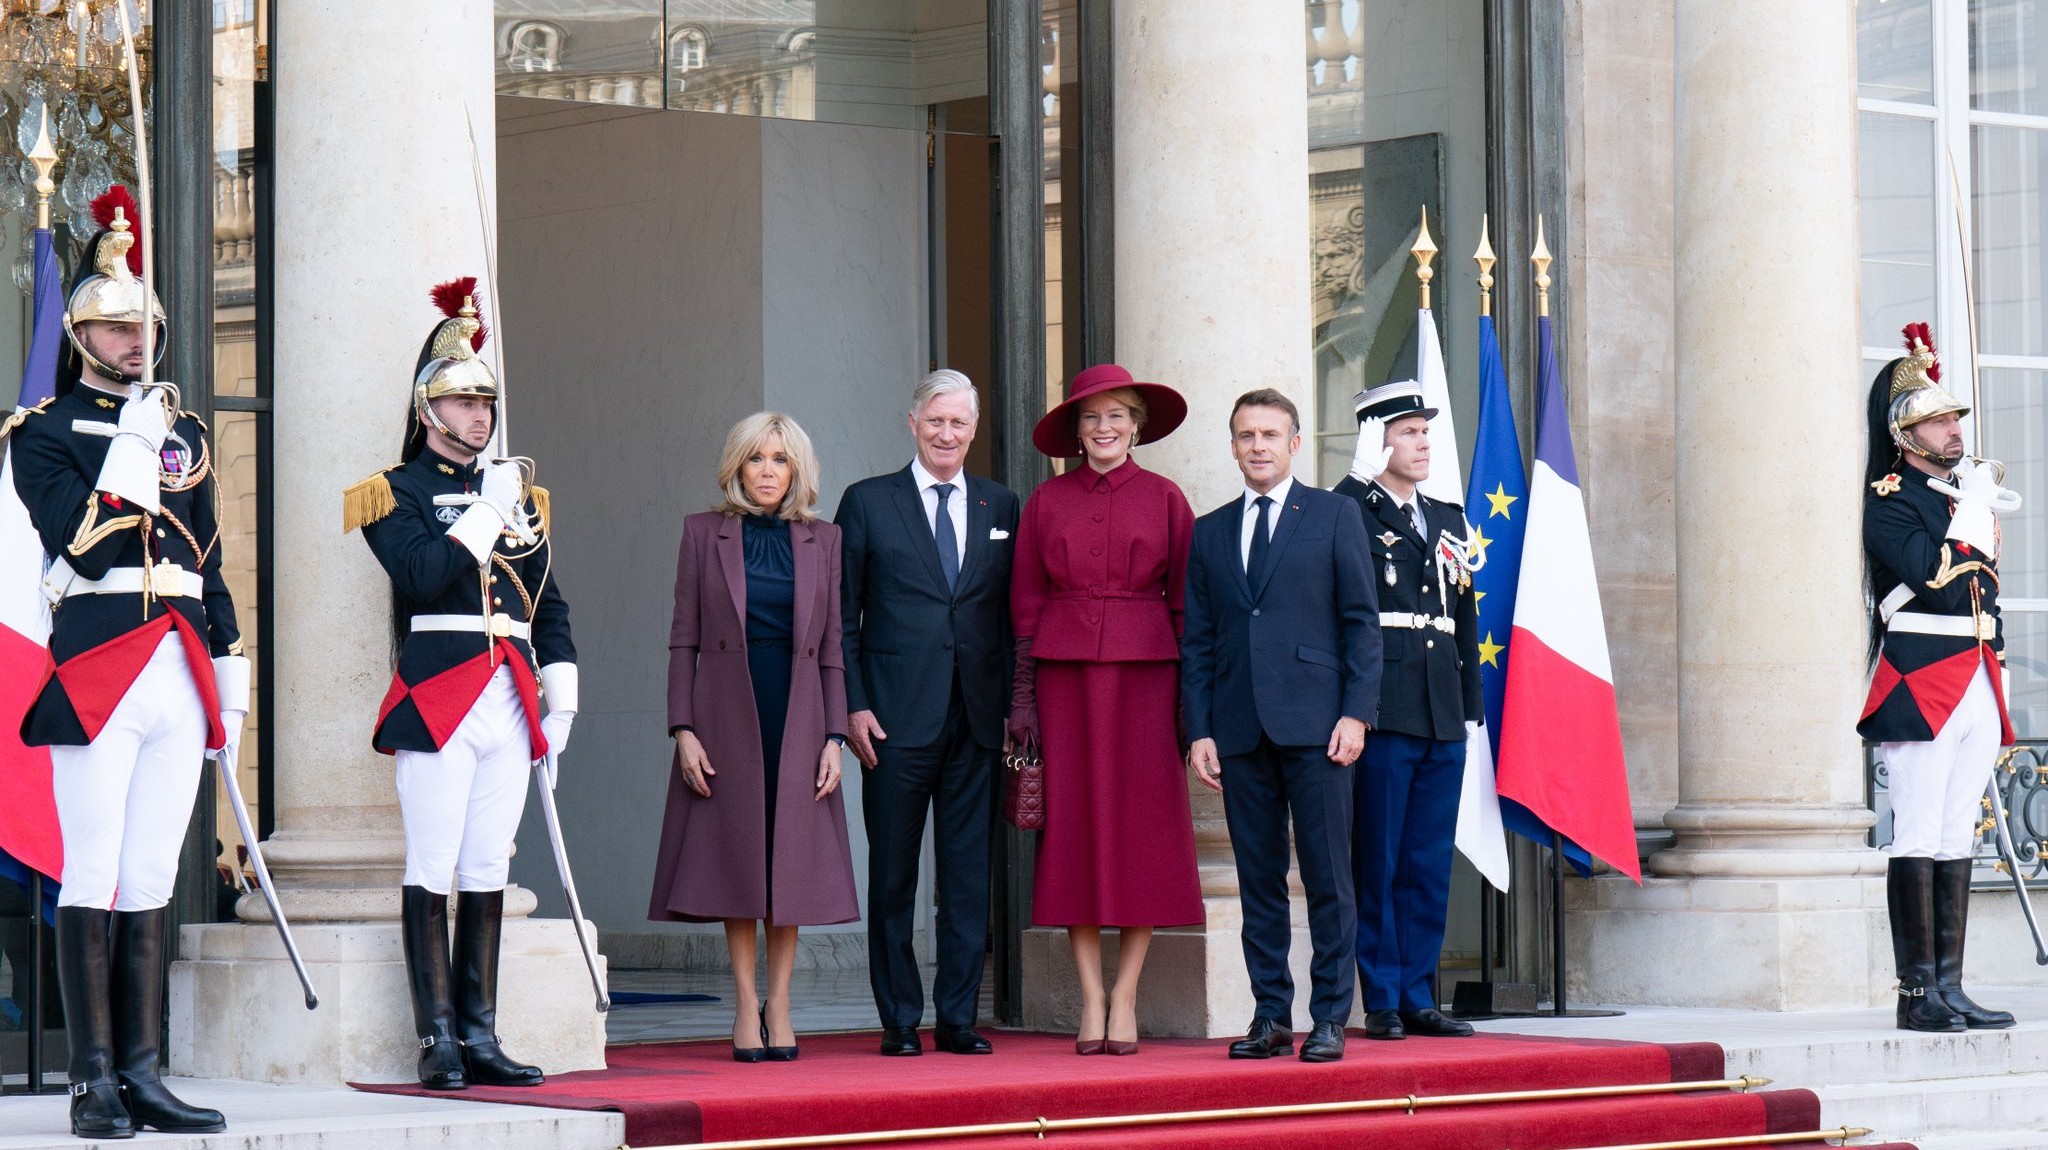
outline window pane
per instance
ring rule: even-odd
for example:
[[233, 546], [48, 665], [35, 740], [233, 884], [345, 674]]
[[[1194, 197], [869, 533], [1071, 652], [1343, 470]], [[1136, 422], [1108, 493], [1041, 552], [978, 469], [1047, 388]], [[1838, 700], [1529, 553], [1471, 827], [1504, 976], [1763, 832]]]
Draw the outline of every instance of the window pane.
[[2048, 132], [2016, 128], [1981, 126], [1972, 128], [1974, 239], [1973, 260], [1982, 352], [1994, 354], [2048, 354], [2048, 293], [2044, 293], [2044, 279], [2048, 279], [2048, 247], [2044, 247], [2043, 190], [2048, 180]]
[[1885, 3], [1866, 2], [1856, 5], [1859, 93], [1862, 97], [1928, 104], [1933, 102], [1932, 33], [1932, 0], [1891, 0]]
[[[2048, 370], [1983, 369], [1980, 396], [1984, 433], [1983, 454], [2007, 464], [2006, 485], [2021, 493], [2025, 502], [2019, 511], [1999, 516], [2002, 538], [1999, 561], [2002, 598], [2048, 598]], [[2042, 703], [2048, 706], [2048, 670], [2035, 672], [2042, 682]], [[2041, 731], [2048, 734], [2048, 709], [2044, 709]], [[2048, 643], [2048, 629], [2041, 638]]]
[[2048, 63], [2048, 0], [1970, 0], [1970, 53], [1972, 106], [1980, 110], [2048, 115], [2048, 78], [2043, 77], [2043, 66]]
[[1860, 116], [1860, 158], [1863, 338], [1865, 346], [1897, 347], [1903, 325], [1935, 319], [1934, 252], [1936, 243], [1932, 122], [1901, 117], [1867, 113]]
[[2011, 684], [2010, 713], [2017, 736], [2023, 739], [2048, 736], [2048, 613], [2006, 611], [2003, 616], [2007, 659], [2007, 673]]

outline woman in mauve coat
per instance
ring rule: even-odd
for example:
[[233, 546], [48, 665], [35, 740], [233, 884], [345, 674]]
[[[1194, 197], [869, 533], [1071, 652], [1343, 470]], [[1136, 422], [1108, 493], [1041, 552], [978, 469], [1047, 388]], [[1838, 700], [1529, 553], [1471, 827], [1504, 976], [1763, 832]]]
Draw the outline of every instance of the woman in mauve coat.
[[[649, 915], [655, 921], [723, 921], [735, 978], [734, 1059], [744, 1062], [785, 1061], [798, 1057], [788, 999], [799, 926], [855, 921], [858, 911], [840, 782], [847, 714], [840, 632], [840, 538], [838, 528], [816, 516], [818, 462], [808, 437], [790, 417], [764, 411], [739, 422], [727, 437], [717, 477], [723, 496], [715, 510], [686, 517], [679, 554], [670, 642], [669, 725], [676, 747]], [[766, 923], [768, 988], [765, 1004], [756, 1004], [756, 921]]]
[[[1179, 734], [1178, 645], [1193, 514], [1175, 483], [1141, 468], [1130, 456], [1141, 435], [1156, 442], [1186, 417], [1185, 400], [1164, 385], [1137, 382], [1119, 365], [1100, 365], [1077, 374], [1064, 401], [1038, 423], [1032, 441], [1044, 455], [1084, 461], [1036, 488], [1022, 512], [1013, 558], [1012, 597], [1017, 665], [1011, 721], [1013, 742], [1041, 746], [1046, 774], [1046, 825], [1036, 860], [1033, 917], [1036, 924], [1067, 926], [1083, 997], [1077, 1053], [1136, 1054], [1138, 982], [1154, 926], [1198, 924], [1204, 920]], [[1107, 994], [1102, 983], [1100, 927], [1122, 927], [1117, 981]]]

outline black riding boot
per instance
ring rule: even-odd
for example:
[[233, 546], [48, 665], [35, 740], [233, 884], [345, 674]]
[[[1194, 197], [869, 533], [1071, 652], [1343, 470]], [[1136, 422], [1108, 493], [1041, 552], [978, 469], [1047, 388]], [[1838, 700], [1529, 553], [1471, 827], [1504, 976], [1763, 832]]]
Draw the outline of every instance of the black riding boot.
[[1973, 862], [1969, 859], [1936, 861], [1933, 865], [1936, 988], [1946, 1006], [1962, 1018], [1969, 1029], [2005, 1029], [2015, 1025], [2015, 1017], [2009, 1012], [1989, 1010], [1973, 1002], [1961, 989], [1968, 908]]
[[463, 1063], [472, 1083], [500, 1086], [538, 1086], [545, 1081], [539, 1068], [512, 1060], [502, 1050], [495, 1032], [495, 1004], [504, 891], [482, 892], [462, 891], [457, 893], [455, 960], [458, 1035], [461, 1041]]
[[1888, 870], [1888, 897], [1896, 972], [1899, 982], [1897, 1016], [1898, 1029], [1926, 1032], [1951, 1032], [1965, 1030], [1964, 1020], [1947, 1006], [1936, 984], [1933, 891], [1934, 860], [1922, 857], [1891, 858]]
[[402, 938], [419, 1047], [418, 1076], [423, 1087], [440, 1090], [462, 1090], [469, 1086], [455, 1034], [448, 949], [447, 897], [417, 886], [402, 887]]
[[225, 1117], [217, 1110], [190, 1106], [171, 1093], [159, 1079], [160, 1035], [164, 1017], [164, 990], [163, 973], [166, 910], [161, 908], [145, 911], [112, 913], [113, 1032], [117, 1074], [126, 1091], [126, 1103], [135, 1129], [150, 1128], [167, 1133], [212, 1133], [226, 1130]]
[[134, 1136], [134, 1126], [124, 1103], [114, 1065], [109, 966], [109, 911], [83, 907], [60, 907], [56, 913], [56, 958], [69, 1047], [70, 1117], [74, 1137], [119, 1140]]

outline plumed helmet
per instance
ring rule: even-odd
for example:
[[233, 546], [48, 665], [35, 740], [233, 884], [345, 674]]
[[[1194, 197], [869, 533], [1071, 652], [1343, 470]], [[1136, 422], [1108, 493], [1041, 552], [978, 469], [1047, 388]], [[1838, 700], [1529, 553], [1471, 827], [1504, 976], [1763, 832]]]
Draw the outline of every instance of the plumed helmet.
[[61, 322], [76, 360], [59, 373], [62, 383], [75, 383], [82, 365], [111, 381], [125, 378], [119, 369], [101, 362], [81, 341], [78, 326], [88, 322], [143, 323], [146, 305], [155, 322], [155, 345], [151, 351], [151, 364], [160, 362], [169, 341], [164, 309], [140, 280], [142, 238], [131, 223], [138, 218], [135, 202], [126, 188], [118, 184], [92, 202], [93, 216], [102, 229], [88, 243], [85, 261], [74, 281]]
[[465, 276], [436, 285], [430, 296], [444, 317], [428, 333], [416, 361], [405, 452], [407, 459], [416, 454], [422, 440], [422, 422], [445, 435], [453, 435], [432, 408], [433, 400], [455, 396], [478, 397], [492, 401], [495, 415], [500, 388], [488, 363], [478, 355], [489, 337], [476, 300], [477, 277]]
[[[1915, 425], [1945, 414], [1967, 415], [1971, 409], [1941, 385], [1941, 368], [1927, 323], [1913, 323], [1903, 328], [1904, 348], [1907, 354], [1888, 363], [1873, 382], [1870, 407], [1873, 454], [1881, 440], [1889, 440], [1890, 446], [1943, 465], [1954, 464], [1926, 450], [1908, 432]], [[1882, 431], [1877, 427], [1882, 418]]]

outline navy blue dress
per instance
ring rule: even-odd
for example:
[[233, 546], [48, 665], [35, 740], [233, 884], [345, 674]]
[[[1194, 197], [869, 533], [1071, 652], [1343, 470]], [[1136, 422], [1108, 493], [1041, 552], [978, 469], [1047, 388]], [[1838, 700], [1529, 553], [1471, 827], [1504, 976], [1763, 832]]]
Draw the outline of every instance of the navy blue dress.
[[748, 666], [761, 736], [769, 873], [771, 892], [775, 813], [780, 758], [791, 686], [794, 591], [794, 563], [788, 522], [778, 517], [750, 515], [742, 519], [747, 616]]

